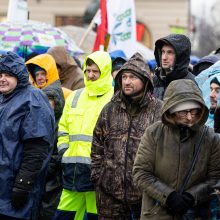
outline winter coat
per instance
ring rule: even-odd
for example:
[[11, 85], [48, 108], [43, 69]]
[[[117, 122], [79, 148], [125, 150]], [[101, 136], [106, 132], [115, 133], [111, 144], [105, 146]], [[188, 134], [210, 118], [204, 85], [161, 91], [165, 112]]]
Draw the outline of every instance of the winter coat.
[[[184, 35], [176, 34], [172, 34], [160, 39], [156, 41], [154, 53], [157, 65], [153, 79], [154, 87], [154, 96], [162, 100], [163, 100], [164, 93], [167, 87], [171, 81], [179, 79], [190, 79], [194, 81], [194, 76], [188, 69], [190, 61], [191, 47], [190, 40]], [[163, 44], [168, 44], [172, 46], [174, 49], [176, 57], [175, 59], [175, 63], [172, 71], [168, 74], [167, 75], [161, 66], [161, 60], [162, 52], [161, 52]]]
[[[38, 209], [39, 201], [41, 197], [43, 189], [47, 165], [52, 151], [52, 147], [54, 140], [54, 115], [45, 94], [40, 90], [35, 88], [29, 84], [28, 72], [23, 60], [12, 52], [7, 52], [7, 58], [0, 58], [0, 72], [8, 73], [16, 77], [18, 81], [16, 88], [11, 93], [6, 95], [0, 94], [0, 160], [0, 183], [1, 187], [0, 200], [0, 214], [1, 214], [22, 219], [35, 219]], [[17, 178], [17, 175], [21, 174], [21, 168], [24, 175], [28, 172], [31, 181], [33, 181], [33, 185], [30, 192], [27, 204], [23, 208], [16, 210], [11, 204], [12, 189], [15, 184], [20, 185], [16, 182]], [[42, 153], [42, 148], [46, 146], [37, 146], [37, 148], [31, 149], [29, 148], [27, 153], [23, 143], [31, 139], [34, 144], [34, 140], [41, 138], [47, 143], [47, 149], [43, 150], [47, 152], [46, 157]], [[42, 166], [36, 177], [36, 169], [30, 175], [30, 167], [33, 167], [33, 161], [36, 162], [36, 157], [41, 162]], [[24, 161], [24, 155], [26, 155], [26, 160]]]
[[62, 92], [61, 85], [59, 81], [57, 81], [42, 89], [42, 91], [46, 94], [48, 98], [54, 100], [55, 104], [54, 112], [55, 116], [55, 130], [54, 139], [55, 137], [53, 148], [53, 152], [48, 165], [47, 173], [45, 183], [45, 187], [42, 200], [41, 202], [40, 219], [45, 219], [49, 220], [53, 217], [58, 205], [60, 196], [62, 191], [62, 177], [61, 162], [59, 158], [57, 148], [58, 130], [58, 126], [59, 120], [62, 114], [64, 106], [64, 97]]
[[108, 53], [106, 52], [97, 51], [86, 57], [84, 64], [84, 72], [86, 68], [86, 61], [88, 58], [94, 61], [99, 68], [101, 75], [96, 81], [87, 80], [86, 74], [84, 74], [85, 88], [80, 89], [73, 92], [66, 101], [62, 116], [59, 123], [58, 151], [61, 156], [63, 153], [62, 161], [63, 187], [68, 190], [81, 192], [94, 191], [94, 186], [90, 179], [91, 149], [92, 136], [94, 127], [101, 111], [105, 104], [109, 102], [112, 97], [113, 93], [111, 70], [111, 59]]
[[[60, 81], [59, 76], [55, 61], [53, 57], [51, 55], [47, 54], [40, 54], [42, 55], [38, 55], [30, 59], [26, 62], [27, 67], [29, 71], [30, 77], [33, 82], [33, 85], [37, 88], [38, 88], [42, 89], [52, 84], [57, 81], [61, 82]], [[46, 81], [44, 85], [40, 87], [36, 84], [34, 73], [33, 71], [36, 66], [36, 65], [42, 68], [46, 71]], [[72, 93], [72, 90], [70, 90], [66, 88], [62, 88], [64, 97], [65, 99], [69, 96], [68, 95]]]
[[[206, 120], [208, 116], [208, 109], [205, 105], [200, 91], [195, 83], [190, 80], [177, 80], [170, 83], [165, 94], [162, 110], [162, 121], [157, 122], [147, 128], [141, 140], [135, 160], [133, 170], [134, 181], [143, 193], [141, 220], [168, 220], [181, 219], [180, 217], [172, 216], [167, 213], [166, 204], [167, 197], [171, 192], [179, 190], [184, 178], [190, 167], [195, 149], [194, 148], [200, 137]], [[210, 188], [220, 177], [220, 137], [214, 133], [213, 129], [209, 128], [201, 144], [201, 150], [192, 174], [184, 190], [192, 195], [195, 200], [195, 205], [202, 204], [208, 200], [211, 191]], [[169, 109], [176, 104], [190, 100], [197, 101], [202, 106], [201, 113], [198, 123], [189, 128], [176, 125], [169, 113]]]
[[211, 54], [213, 55], [208, 55], [201, 58], [198, 62], [198, 63], [193, 66], [193, 74], [196, 76], [200, 74], [203, 70], [207, 69], [215, 63], [220, 60], [220, 54]]
[[[198, 85], [202, 92], [203, 98], [206, 104], [209, 108], [211, 107], [210, 98], [210, 94], [211, 90], [210, 89], [210, 85], [211, 81], [215, 78], [220, 82], [220, 61], [218, 61], [208, 68], [204, 70], [198, 75], [195, 78], [196, 81]], [[214, 115], [212, 111], [210, 111], [209, 117], [206, 123], [206, 125], [212, 128], [214, 127]]]
[[48, 54], [52, 55], [55, 60], [56, 64], [60, 67], [59, 76], [61, 83], [62, 86], [69, 89], [74, 90], [82, 88], [85, 86], [84, 83], [83, 75], [82, 71], [75, 61], [67, 52], [65, 48], [60, 46], [50, 48], [47, 52]]
[[[103, 109], [99, 117], [93, 133], [92, 152], [91, 156], [92, 160], [91, 173], [92, 171], [91, 178], [95, 185], [100, 187], [105, 193], [123, 202], [131, 203], [137, 203], [141, 202], [141, 193], [134, 184], [132, 178], [132, 169], [135, 156], [141, 137], [148, 126], [161, 118], [161, 108], [162, 104], [161, 101], [151, 97], [150, 90], [152, 86], [148, 70], [144, 61], [139, 54], [135, 54], [120, 70], [117, 76], [118, 82], [118, 90], [112, 99]], [[149, 83], [141, 100], [137, 105], [131, 104], [131, 109], [128, 110], [125, 98], [122, 93], [121, 76], [123, 71], [134, 72], [138, 73], [140, 75]], [[130, 114], [133, 112], [132, 108], [136, 110], [134, 114]]]

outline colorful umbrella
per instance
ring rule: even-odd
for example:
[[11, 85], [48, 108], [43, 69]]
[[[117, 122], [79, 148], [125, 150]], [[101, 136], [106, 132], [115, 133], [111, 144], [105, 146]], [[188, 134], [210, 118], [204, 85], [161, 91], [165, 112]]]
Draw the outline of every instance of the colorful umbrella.
[[20, 23], [4, 22], [0, 22], [0, 50], [5, 51], [13, 51], [15, 52], [24, 58], [26, 58], [30, 53], [34, 52], [40, 54], [45, 53], [50, 47], [57, 46], [65, 46], [67, 50], [72, 55], [82, 54], [83, 52], [70, 37], [68, 37], [66, 33], [59, 29], [48, 24], [40, 22], [28, 20], [28, 21], [22, 24]]

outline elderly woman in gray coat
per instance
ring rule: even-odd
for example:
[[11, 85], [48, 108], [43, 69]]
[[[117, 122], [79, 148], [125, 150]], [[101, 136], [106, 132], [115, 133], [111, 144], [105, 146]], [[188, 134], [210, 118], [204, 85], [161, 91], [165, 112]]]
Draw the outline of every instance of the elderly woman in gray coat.
[[143, 193], [141, 217], [142, 220], [171, 220], [182, 219], [183, 215], [191, 213], [191, 219], [199, 218], [209, 220], [207, 203], [211, 192], [211, 186], [215, 184], [220, 177], [220, 139], [218, 135], [214, 133], [213, 129], [209, 128], [203, 138], [199, 155], [192, 173], [181, 194], [180, 189], [187, 173], [191, 165], [195, 150], [195, 146], [201, 135], [208, 116], [208, 108], [206, 107], [200, 91], [197, 86], [192, 80], [184, 79], [171, 82], [166, 91], [162, 108], [162, 121], [156, 123], [147, 128], [141, 140], [135, 160], [133, 170], [134, 181]]

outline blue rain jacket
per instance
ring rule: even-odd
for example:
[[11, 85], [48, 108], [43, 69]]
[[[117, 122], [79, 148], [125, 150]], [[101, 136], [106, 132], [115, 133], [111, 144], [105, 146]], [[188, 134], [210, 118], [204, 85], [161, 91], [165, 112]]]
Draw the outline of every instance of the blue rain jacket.
[[[22, 59], [12, 52], [7, 52], [7, 54], [0, 57], [0, 73], [8, 73], [18, 78], [18, 85], [13, 92], [7, 95], [0, 94], [0, 187], [1, 185], [0, 194], [0, 214], [23, 219], [36, 219], [37, 207], [43, 190], [44, 180], [46, 172], [46, 168], [52, 151], [52, 147], [54, 140], [54, 114], [46, 96], [42, 91], [31, 86], [28, 81], [28, 73], [25, 65]], [[31, 193], [30, 192], [28, 203], [23, 208], [16, 211], [11, 204], [11, 194], [16, 175], [22, 162], [22, 153], [24, 146], [23, 144], [25, 140], [31, 139], [32, 138], [43, 138], [48, 144], [48, 156], [44, 161], [39, 175], [34, 183]]]

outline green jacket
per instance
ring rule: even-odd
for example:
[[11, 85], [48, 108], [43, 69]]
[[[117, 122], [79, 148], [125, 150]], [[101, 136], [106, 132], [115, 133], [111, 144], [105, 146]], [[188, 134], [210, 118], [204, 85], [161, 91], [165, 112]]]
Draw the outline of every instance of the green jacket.
[[[194, 82], [190, 80], [177, 80], [170, 83], [165, 94], [164, 101], [162, 108], [162, 121], [158, 122], [147, 128], [141, 140], [135, 160], [133, 170], [134, 181], [143, 192], [142, 209], [141, 219], [146, 220], [169, 220], [178, 219], [178, 217], [174, 217], [168, 214], [165, 207], [167, 196], [173, 191], [178, 191], [189, 168], [192, 160], [195, 149], [194, 148], [200, 136], [208, 115], [208, 109], [205, 105], [200, 91]], [[188, 192], [194, 196], [196, 205], [208, 200], [211, 185], [215, 184], [220, 177], [220, 137], [210, 128], [203, 140], [201, 150], [196, 164], [192, 174], [184, 190]], [[170, 117], [168, 110], [174, 105], [185, 100], [194, 100], [198, 102], [202, 105], [201, 116], [197, 124], [186, 130], [185, 137], [185, 141], [181, 138], [184, 134], [182, 129], [174, 123]]]

